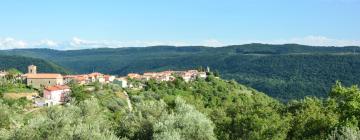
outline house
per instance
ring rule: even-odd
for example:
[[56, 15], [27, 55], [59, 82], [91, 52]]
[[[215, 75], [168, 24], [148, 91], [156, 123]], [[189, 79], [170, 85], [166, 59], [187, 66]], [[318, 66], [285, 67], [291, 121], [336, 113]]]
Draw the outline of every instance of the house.
[[185, 82], [187, 82], [195, 80], [197, 78], [206, 78], [207, 76], [206, 72], [200, 72], [196, 70], [187, 70], [189, 71], [184, 71], [176, 72], [177, 75], [183, 78]]
[[77, 84], [83, 85], [88, 83], [88, 76], [86, 75], [82, 75], [75, 77], [74, 81], [75, 80], [77, 82], [79, 83]]
[[127, 88], [128, 86], [128, 82], [126, 77], [120, 77], [122, 78], [117, 78], [112, 82], [115, 84], [119, 85], [123, 88]]
[[65, 75], [64, 77], [63, 75], [63, 80], [64, 84], [68, 84], [72, 81], [74, 81], [77, 76], [75, 75]]
[[154, 77], [155, 77], [159, 74], [158, 73], [152, 72], [147, 72], [143, 73], [143, 76]]
[[67, 75], [65, 76], [64, 77], [64, 84], [68, 84], [69, 83], [72, 81], [76, 82], [81, 85], [87, 84], [88, 82], [88, 75]]
[[128, 78], [133, 79], [140, 79], [141, 77], [141, 75], [136, 73], [130, 73], [126, 76], [128, 76]]
[[[168, 70], [170, 71], [154, 72], [146, 72], [141, 75], [134, 73], [130, 73], [128, 74], [128, 78], [132, 79], [136, 79], [146, 81], [152, 79], [156, 80], [157, 81], [172, 81], [176, 79], [176, 76], [182, 77], [186, 82], [192, 81], [196, 79], [197, 78], [206, 78], [207, 76], [206, 72], [200, 72], [197, 70], [178, 71], [172, 71]], [[130, 83], [129, 85], [131, 85]]]
[[7, 74], [7, 72], [5, 71], [0, 71], [0, 78], [4, 78]]
[[161, 76], [159, 77], [160, 79], [158, 80], [163, 81], [172, 81], [176, 78], [173, 76], [174, 71], [164, 71], [159, 73], [161, 73]]
[[145, 80], [155, 79], [157, 81], [170, 81], [176, 79], [171, 75], [175, 72], [171, 71], [165, 71], [161, 72], [146, 72], [141, 76], [142, 78], [140, 79]]
[[103, 74], [96, 72], [92, 72], [94, 73], [88, 74], [88, 79], [89, 77], [90, 82], [96, 82], [96, 81], [101, 83], [105, 83], [105, 79]]
[[183, 74], [182, 72], [180, 76], [182, 77], [185, 82], [188, 82], [192, 80], [193, 74], [188, 72], [183, 72]]
[[206, 72], [199, 72], [198, 75], [199, 78], [205, 78], [203, 79], [207, 78], [207, 76]]
[[68, 75], [64, 76], [64, 83], [66, 84], [70, 82], [71, 81], [75, 81], [79, 84], [83, 85], [84, 84], [88, 84], [94, 82], [106, 83], [110, 83], [114, 81], [115, 77], [116, 76], [109, 75], [105, 75], [101, 73], [95, 72], [94, 73], [78, 75]]
[[158, 73], [152, 72], [147, 72], [143, 73], [143, 75], [141, 77], [142, 80], [146, 80], [155, 79], [158, 77]]
[[49, 106], [53, 105], [62, 104], [67, 101], [69, 100], [69, 95], [71, 90], [70, 89], [68, 86], [54, 85], [56, 86], [48, 86], [44, 88], [43, 95], [46, 102]]
[[104, 78], [106, 83], [110, 83], [114, 81], [115, 80], [115, 76], [109, 75], [104, 75]]

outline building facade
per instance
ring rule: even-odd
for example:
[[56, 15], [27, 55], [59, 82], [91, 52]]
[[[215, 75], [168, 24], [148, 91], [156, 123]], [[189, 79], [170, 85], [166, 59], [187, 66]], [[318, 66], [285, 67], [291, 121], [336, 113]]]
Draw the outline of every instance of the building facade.
[[27, 85], [37, 89], [39, 89], [43, 87], [58, 85], [62, 85], [64, 84], [62, 75], [61, 74], [51, 73], [37, 73], [37, 67], [33, 65], [29, 65], [31, 66], [28, 66], [28, 73], [23, 76], [27, 79], [26, 80]]
[[115, 84], [119, 85], [123, 88], [127, 88], [128, 87], [128, 83], [127, 78], [123, 78], [125, 77], [121, 78], [117, 78], [112, 82]]
[[48, 74], [27, 74], [26, 79], [27, 85], [38, 89], [42, 87], [58, 85], [63, 85], [63, 77], [59, 74], [52, 74], [46, 73]]
[[0, 78], [4, 78], [7, 74], [7, 72], [5, 71], [1, 71], [0, 69]]
[[44, 88], [43, 94], [45, 101], [49, 106], [53, 105], [62, 104], [67, 101], [69, 100], [69, 95], [71, 91], [69, 87], [67, 86], [63, 86], [57, 85], [55, 86], [49, 86]]

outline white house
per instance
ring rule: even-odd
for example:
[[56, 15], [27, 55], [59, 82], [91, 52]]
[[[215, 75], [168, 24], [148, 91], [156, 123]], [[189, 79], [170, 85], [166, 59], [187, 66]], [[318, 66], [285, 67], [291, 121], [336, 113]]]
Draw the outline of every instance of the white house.
[[207, 76], [206, 72], [199, 72], [198, 75], [199, 78], [207, 78]]
[[0, 71], [0, 78], [2, 78], [6, 76], [7, 74], [7, 72], [5, 71]]
[[116, 84], [120, 85], [122, 88], [127, 88], [128, 87], [128, 83], [127, 78], [121, 77], [123, 78], [116, 78], [113, 83]]
[[70, 93], [71, 91], [69, 87], [67, 86], [56, 85], [54, 86], [49, 86], [45, 87], [44, 92], [44, 97], [46, 101], [46, 102], [49, 106], [54, 105], [61, 104], [67, 101]]

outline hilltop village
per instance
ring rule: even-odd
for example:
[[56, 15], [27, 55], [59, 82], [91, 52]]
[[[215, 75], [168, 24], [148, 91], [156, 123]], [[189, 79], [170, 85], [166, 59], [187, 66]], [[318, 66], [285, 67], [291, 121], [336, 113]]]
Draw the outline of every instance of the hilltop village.
[[[166, 81], [172, 81], [178, 78], [182, 78], [185, 82], [189, 82], [198, 78], [207, 78], [207, 73], [203, 71], [194, 70], [180, 71], [174, 71], [150, 72], [146, 72], [142, 74], [134, 73], [130, 73], [125, 76], [120, 77], [113, 75], [108, 75], [97, 72], [89, 73], [91, 74], [68, 75], [64, 75], [57, 73], [37, 73], [37, 66], [33, 65], [30, 65], [26, 74], [17, 75], [13, 78], [23, 82], [28, 88], [34, 89], [33, 92], [27, 93], [9, 93], [9, 95], [14, 94], [15, 98], [25, 97], [29, 100], [33, 100], [35, 106], [49, 106], [63, 104], [70, 100], [71, 89], [69, 85], [73, 83], [86, 86], [88, 90], [94, 90], [94, 87], [90, 86], [95, 83], [106, 84], [114, 84], [118, 85], [122, 88], [127, 89], [140, 89], [144, 88], [144, 84], [140, 84], [150, 80], [154, 80], [159, 82]], [[10, 73], [6, 71], [0, 71], [0, 79], [5, 77]], [[139, 84], [134, 84], [134, 82], [141, 83]], [[206, 70], [209, 71], [209, 68]]]

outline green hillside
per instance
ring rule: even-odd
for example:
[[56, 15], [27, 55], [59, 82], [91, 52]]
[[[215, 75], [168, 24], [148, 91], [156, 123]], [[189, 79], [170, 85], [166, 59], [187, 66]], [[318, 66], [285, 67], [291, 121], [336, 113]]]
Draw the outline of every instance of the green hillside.
[[296, 98], [298, 99], [308, 95], [312, 95], [320, 97], [325, 97], [336, 80], [342, 81], [345, 85], [360, 84], [360, 78], [355, 78], [360, 76], [360, 47], [317, 47], [292, 44], [278, 45], [256, 44], [248, 44], [246, 45], [237, 45], [217, 48], [197, 46], [180, 47], [166, 46], [142, 47], [120, 48], [108, 48], [77, 50], [61, 51], [46, 49], [21, 49], [2, 51], [2, 53], [14, 55], [21, 55], [42, 58], [50, 60], [72, 71], [80, 73], [85, 73], [95, 71], [120, 75], [124, 75], [130, 72], [140, 72], [166, 70], [170, 69], [174, 70], [191, 69], [208, 66], [215, 71], [219, 71], [223, 78], [228, 79], [234, 79], [241, 83], [266, 93], [271, 96], [279, 99], [285, 101]]
[[11, 68], [15, 68], [19, 70], [24, 73], [28, 72], [27, 71], [27, 67], [32, 64], [38, 66], [38, 72], [58, 73], [67, 74], [65, 73], [70, 73], [69, 71], [51, 62], [36, 58], [33, 58], [21, 56], [13, 56], [1, 55], [0, 53], [0, 70], [6, 70]]
[[[356, 140], [360, 138], [360, 108], [360, 90], [357, 86], [347, 87], [337, 83], [333, 86], [328, 98], [324, 99], [314, 98], [306, 98], [285, 103], [280, 102], [262, 93], [233, 81], [226, 81], [211, 74], [205, 79], [197, 79], [193, 81], [187, 82], [179, 78], [173, 81], [164, 82], [152, 80], [144, 82], [145, 88], [141, 89], [122, 89], [119, 85], [94, 83], [95, 91], [89, 91], [85, 85], [70, 84], [71, 90], [71, 100], [64, 105], [59, 105], [44, 107], [33, 107], [32, 102], [22, 98], [14, 100], [0, 97], [0, 139], [9, 140], [26, 140], [30, 139], [43, 140], [51, 139], [56, 140], [70, 139], [85, 140], [91, 139], [108, 140], [214, 140], [296, 140], [300, 139], [311, 140], [345, 140], [349, 139]], [[0, 83], [0, 90], [9, 86]]]

